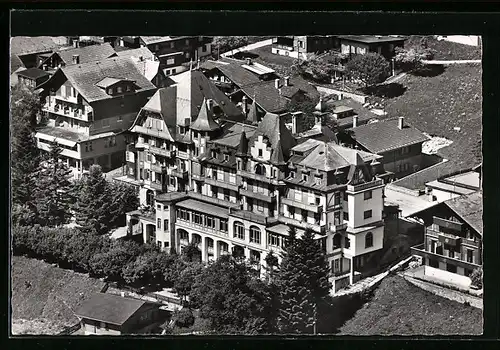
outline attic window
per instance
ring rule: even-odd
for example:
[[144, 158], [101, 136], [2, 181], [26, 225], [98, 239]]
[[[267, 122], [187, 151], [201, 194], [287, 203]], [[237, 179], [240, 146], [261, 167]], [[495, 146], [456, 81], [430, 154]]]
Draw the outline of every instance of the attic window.
[[229, 154], [224, 154], [224, 161], [227, 161], [225, 162], [229, 161]]
[[302, 176], [302, 180], [306, 182], [308, 181], [308, 175], [307, 174], [303, 174]]
[[131, 91], [131, 89], [130, 85], [127, 85], [126, 87], [126, 91], [129, 92]]
[[295, 178], [295, 172], [293, 171], [290, 172], [290, 177], [293, 178]]
[[108, 88], [107, 90], [107, 94], [110, 95], [114, 94], [113, 93], [113, 88]]
[[120, 86], [118, 87], [117, 88], [117, 93], [122, 93], [123, 92], [123, 88]]

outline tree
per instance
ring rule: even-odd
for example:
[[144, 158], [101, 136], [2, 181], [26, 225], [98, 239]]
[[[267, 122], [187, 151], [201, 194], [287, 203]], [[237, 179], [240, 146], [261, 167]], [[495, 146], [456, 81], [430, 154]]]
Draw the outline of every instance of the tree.
[[201, 261], [201, 252], [196, 242], [190, 242], [188, 245], [183, 248], [182, 252], [182, 256], [186, 261], [191, 262], [197, 262]]
[[175, 324], [177, 327], [186, 328], [193, 326], [194, 322], [195, 322], [195, 318], [192, 311], [188, 308], [184, 308], [182, 309], [174, 312], [173, 317]]
[[431, 60], [434, 56], [434, 51], [431, 49], [424, 46], [426, 44], [420, 44], [408, 48], [404, 48], [396, 47], [396, 54], [394, 58], [394, 62], [404, 71], [414, 71], [423, 68], [424, 65], [423, 60]]
[[249, 42], [249, 38], [246, 36], [217, 36], [213, 38], [212, 47], [219, 51], [217, 53], [221, 54], [235, 49], [247, 45]]
[[32, 211], [33, 190], [36, 184], [36, 180], [34, 175], [39, 166], [40, 156], [34, 136], [35, 129], [37, 122], [37, 117], [41, 109], [41, 104], [38, 98], [31, 89], [25, 88], [19, 83], [11, 90], [11, 172], [12, 202], [15, 204], [25, 205]]
[[280, 330], [286, 333], [312, 333], [315, 329], [317, 314], [317, 306], [329, 293], [331, 286], [328, 280], [328, 266], [323, 252], [318, 242], [314, 240], [314, 234], [310, 229], [306, 229], [300, 240], [295, 237], [295, 232], [292, 228], [290, 232], [290, 241], [282, 256], [282, 261], [276, 283], [280, 292], [280, 311], [278, 319]]
[[303, 120], [298, 122], [302, 123], [300, 127], [301, 130], [304, 131], [311, 129], [315, 124], [315, 114], [313, 113], [317, 110], [315, 108], [319, 100], [314, 100], [306, 95], [299, 99], [295, 98], [291, 99], [287, 104], [287, 110], [290, 112], [294, 112], [299, 111], [303, 113]]
[[99, 234], [103, 234], [108, 232], [110, 228], [110, 220], [109, 220], [112, 203], [112, 197], [109, 190], [107, 182], [104, 177], [100, 165], [94, 165], [90, 167], [88, 176], [82, 180], [75, 207], [76, 222], [80, 227], [81, 231], [86, 232], [93, 232]]
[[389, 62], [381, 55], [377, 53], [369, 53], [357, 55], [346, 63], [346, 70], [349, 77], [359, 80], [364, 83], [366, 87], [383, 82], [388, 77], [390, 69]]
[[316, 82], [325, 82], [329, 83], [336, 69], [336, 65], [335, 63], [317, 56], [318, 55], [312, 55], [309, 59], [301, 62], [298, 66], [298, 73], [306, 79], [312, 80]]
[[190, 294], [190, 301], [193, 307], [199, 307], [201, 317], [209, 320], [211, 330], [221, 333], [243, 333], [247, 334], [270, 333], [272, 321], [271, 299], [269, 287], [261, 280], [250, 273], [247, 264], [242, 260], [237, 260], [228, 255], [221, 257], [201, 272], [196, 279]]
[[52, 143], [47, 159], [40, 167], [37, 178], [37, 187], [35, 191], [37, 215], [38, 222], [43, 226], [60, 226], [67, 223], [71, 219], [72, 187], [70, 179], [72, 175], [72, 171], [64, 162], [60, 160], [62, 149], [57, 143]]
[[121, 227], [126, 225], [126, 213], [135, 210], [139, 207], [139, 202], [137, 190], [132, 186], [124, 184], [112, 182], [107, 183], [109, 193], [112, 197], [111, 201], [109, 217], [109, 227], [111, 228]]
[[174, 287], [178, 295], [184, 300], [186, 300], [186, 298], [190, 293], [197, 277], [197, 276], [201, 274], [205, 266], [201, 263], [192, 263], [185, 266], [176, 279], [174, 283]]
[[279, 264], [278, 258], [274, 253], [272, 250], [266, 255], [265, 259], [267, 272], [267, 278], [269, 282], [273, 281], [273, 277], [275, 268], [277, 268]]
[[470, 277], [471, 281], [471, 285], [481, 288], [483, 287], [483, 271], [482, 267], [481, 267], [474, 269]]
[[150, 250], [136, 257], [137, 258], [125, 266], [122, 272], [123, 279], [126, 283], [137, 286], [143, 286], [164, 287], [165, 285], [164, 273], [168, 266], [170, 261], [165, 253], [155, 250]]

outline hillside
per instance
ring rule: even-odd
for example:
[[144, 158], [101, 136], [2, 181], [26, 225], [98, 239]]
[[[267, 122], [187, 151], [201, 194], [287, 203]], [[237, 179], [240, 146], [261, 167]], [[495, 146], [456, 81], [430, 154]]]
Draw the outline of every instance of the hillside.
[[[13, 331], [21, 329], [26, 333], [30, 333], [30, 326], [33, 332], [50, 334], [61, 330], [63, 326], [73, 325], [78, 321], [73, 312], [82, 302], [92, 294], [100, 291], [104, 287], [104, 282], [90, 278], [84, 274], [58, 268], [39, 260], [13, 256], [11, 267], [11, 286], [12, 296], [11, 300], [13, 327]], [[51, 331], [43, 331], [48, 327]]]
[[390, 276], [383, 280], [376, 290], [372, 299], [363, 306], [354, 316], [341, 327], [339, 335], [459, 335], [475, 335], [482, 334], [483, 322], [482, 311], [473, 307], [464, 305], [457, 302], [442, 298], [412, 285], [399, 276]]

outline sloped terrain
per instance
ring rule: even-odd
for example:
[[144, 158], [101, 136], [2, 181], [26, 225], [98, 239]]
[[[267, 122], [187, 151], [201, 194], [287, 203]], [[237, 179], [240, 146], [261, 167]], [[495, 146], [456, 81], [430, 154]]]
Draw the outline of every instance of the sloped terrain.
[[482, 311], [471, 306], [464, 305], [438, 296], [414, 286], [399, 276], [387, 276], [375, 291], [372, 299], [356, 312], [353, 318], [349, 320], [341, 327], [339, 335], [475, 335], [482, 334], [483, 324]]

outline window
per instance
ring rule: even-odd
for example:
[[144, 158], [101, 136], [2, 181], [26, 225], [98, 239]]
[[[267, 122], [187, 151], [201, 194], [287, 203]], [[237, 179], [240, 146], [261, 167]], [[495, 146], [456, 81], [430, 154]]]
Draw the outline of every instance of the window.
[[470, 263], [474, 263], [473, 255], [474, 251], [470, 249], [467, 249], [467, 262]]
[[169, 221], [170, 220], [166, 219], [164, 221], [164, 231], [168, 231]]
[[307, 182], [308, 180], [308, 175], [307, 174], [303, 174], [302, 179], [303, 181]]
[[257, 210], [261, 212], [265, 211], [264, 210], [264, 208], [263, 201], [258, 200], [256, 201], [257, 203]]
[[288, 206], [288, 208], [290, 215], [291, 218], [294, 218], [295, 214], [295, 208], [291, 206]]
[[201, 214], [197, 213], [194, 213], [193, 217], [194, 223], [198, 225], [202, 225], [202, 218]]
[[240, 222], [235, 222], [234, 225], [234, 230], [233, 237], [236, 238], [243, 240], [245, 239], [244, 227], [242, 223]]
[[224, 189], [224, 199], [225, 201], [229, 201], [230, 199], [230, 191], [228, 189]]
[[225, 162], [229, 161], [229, 155], [228, 154], [224, 154], [224, 160]]
[[113, 93], [113, 89], [112, 88], [108, 88], [107, 91], [108, 95], [112, 95]]
[[366, 210], [368, 211], [364, 211], [364, 219], [368, 219], [372, 217], [372, 210]]
[[206, 216], [205, 221], [205, 225], [209, 228], [215, 228], [215, 222], [214, 218], [210, 216]]
[[[167, 59], [166, 64], [167, 65], [173, 65], [175, 63], [175, 59], [173, 58], [169, 58], [171, 59]], [[172, 73], [174, 73], [173, 70]]]
[[302, 221], [305, 221], [303, 222], [307, 221], [308, 214], [307, 210], [302, 210], [301, 213]]
[[217, 198], [218, 188], [215, 186], [211, 186], [212, 193], [212, 197], [215, 198]]
[[345, 192], [343, 192], [343, 199], [344, 201], [348, 201], [348, 194]]
[[341, 248], [341, 235], [337, 233], [337, 235], [336, 233], [332, 239], [333, 249], [336, 249]]
[[225, 232], [229, 231], [228, 230], [228, 221], [226, 220], [220, 220], [220, 225], [219, 223], [220, 229], [220, 231]]
[[403, 147], [400, 149], [400, 151], [402, 155], [410, 153], [409, 152], [409, 147], [407, 146]]
[[170, 75], [170, 70], [166, 70], [165, 73], [166, 75]]
[[169, 181], [170, 186], [175, 186], [176, 182], [175, 183], [175, 178], [174, 176], [170, 176]]
[[290, 172], [290, 177], [293, 178], [295, 178], [295, 172], [293, 171]]
[[266, 175], [266, 170], [264, 166], [265, 165], [259, 164], [258, 163], [255, 167], [255, 173], [258, 175]]
[[334, 204], [335, 206], [340, 204], [340, 194], [338, 191], [336, 194], [335, 192], [334, 199]]
[[253, 243], [260, 244], [261, 242], [261, 232], [259, 228], [254, 226], [251, 226], [250, 229], [250, 242]]
[[365, 239], [365, 248], [368, 248], [373, 247], [373, 234], [370, 232], [366, 234]]
[[279, 236], [276, 234], [272, 234], [271, 232], [268, 237], [268, 244], [274, 246], [279, 246]]
[[117, 122], [122, 122], [123, 120], [122, 116], [118, 116], [117, 118]]
[[189, 39], [185, 39], [185, 44], [188, 45], [189, 45]]
[[334, 269], [333, 269], [335, 272], [340, 270], [340, 259], [335, 259], [333, 263]]
[[369, 191], [365, 191], [364, 194], [364, 200], [368, 200], [372, 198], [372, 192], [370, 189]]
[[169, 247], [169, 242], [167, 241], [165, 242], [164, 243], [164, 247], [167, 248]]
[[127, 85], [126, 87], [126, 91], [129, 92], [131, 91], [131, 89], [130, 85]]
[[346, 249], [350, 249], [350, 239], [347, 237], [345, 237], [345, 242], [344, 246]]
[[117, 93], [122, 93], [123, 91], [122, 87], [120, 86], [118, 87], [117, 88]]
[[258, 151], [258, 157], [263, 157], [263, 151], [264, 150], [260, 149]]
[[206, 52], [207, 50], [208, 44], [207, 46], [206, 44], [202, 46], [202, 52]]
[[176, 69], [172, 69], [172, 74], [176, 74]]
[[157, 245], [159, 249], [160, 248], [161, 250], [162, 246], [162, 241], [157, 241]]

